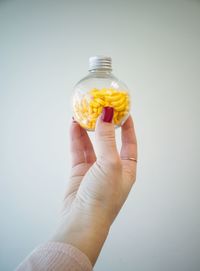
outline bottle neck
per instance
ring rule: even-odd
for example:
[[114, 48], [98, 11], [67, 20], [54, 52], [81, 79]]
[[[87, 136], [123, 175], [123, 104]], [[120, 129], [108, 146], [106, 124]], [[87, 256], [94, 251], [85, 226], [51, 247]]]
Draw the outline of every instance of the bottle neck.
[[88, 71], [93, 74], [95, 73], [108, 75], [111, 74], [112, 70], [110, 69], [104, 69], [101, 68], [97, 69], [92, 69]]

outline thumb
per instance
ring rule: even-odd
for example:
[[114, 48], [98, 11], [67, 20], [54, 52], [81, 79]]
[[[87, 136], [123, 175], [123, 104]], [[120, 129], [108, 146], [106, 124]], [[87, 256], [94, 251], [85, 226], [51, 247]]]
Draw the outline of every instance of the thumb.
[[114, 109], [111, 107], [104, 107], [102, 113], [97, 120], [95, 130], [95, 134], [96, 148], [95, 148], [97, 159], [98, 160], [102, 161], [102, 162], [111, 160], [112, 161], [117, 159], [114, 159], [119, 157], [116, 145], [115, 134], [115, 130], [114, 125], [112, 121], [114, 113]]

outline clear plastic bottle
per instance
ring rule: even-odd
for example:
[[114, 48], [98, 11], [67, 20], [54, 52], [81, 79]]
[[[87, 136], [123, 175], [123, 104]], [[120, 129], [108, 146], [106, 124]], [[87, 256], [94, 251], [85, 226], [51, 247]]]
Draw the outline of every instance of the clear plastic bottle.
[[90, 131], [94, 131], [97, 118], [101, 114], [103, 107], [114, 107], [114, 114], [113, 121], [116, 127], [121, 126], [125, 121], [128, 117], [130, 109], [130, 96], [129, 91], [126, 85], [115, 77], [112, 73], [112, 60], [110, 57], [100, 56], [94, 56], [89, 59], [89, 74], [77, 83], [74, 88], [73, 105], [73, 114], [76, 121], [84, 128]]

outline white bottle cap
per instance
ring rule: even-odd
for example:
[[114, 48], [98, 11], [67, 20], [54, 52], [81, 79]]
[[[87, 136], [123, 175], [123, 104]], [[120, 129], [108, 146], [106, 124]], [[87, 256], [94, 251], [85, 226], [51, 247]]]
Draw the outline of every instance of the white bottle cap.
[[103, 56], [94, 56], [89, 58], [89, 71], [99, 69], [107, 70], [112, 71], [112, 61], [111, 57]]

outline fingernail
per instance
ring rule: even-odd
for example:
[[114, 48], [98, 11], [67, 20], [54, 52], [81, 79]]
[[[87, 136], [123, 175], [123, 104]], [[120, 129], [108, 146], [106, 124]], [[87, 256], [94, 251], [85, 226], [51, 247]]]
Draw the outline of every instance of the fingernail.
[[114, 109], [111, 107], [104, 107], [102, 113], [101, 117], [102, 121], [106, 122], [111, 123], [113, 118], [114, 113]]

